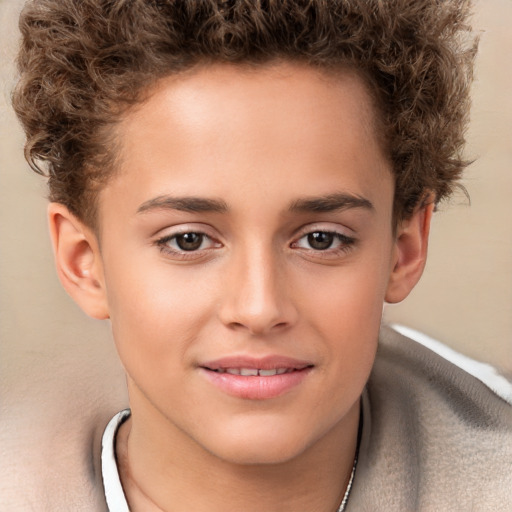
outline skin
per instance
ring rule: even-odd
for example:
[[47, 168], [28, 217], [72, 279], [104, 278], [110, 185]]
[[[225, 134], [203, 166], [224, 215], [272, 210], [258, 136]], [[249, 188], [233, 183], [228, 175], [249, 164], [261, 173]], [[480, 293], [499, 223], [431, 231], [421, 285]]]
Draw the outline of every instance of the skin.
[[[360, 397], [374, 361], [383, 303], [402, 301], [419, 279], [425, 262], [431, 206], [418, 207], [413, 216], [392, 229], [394, 182], [390, 165], [376, 135], [373, 103], [361, 78], [346, 70], [331, 76], [298, 64], [280, 63], [251, 70], [227, 65], [202, 67], [184, 75], [160, 80], [147, 101], [128, 114], [116, 129], [121, 146], [119, 169], [98, 196], [99, 232], [95, 233], [58, 204], [50, 204], [49, 215], [59, 275], [66, 289], [90, 316], [111, 319], [115, 342], [127, 375], [132, 417], [121, 429], [117, 445], [121, 476], [131, 509], [176, 511], [281, 510], [284, 502], [291, 511], [335, 511], [343, 496], [356, 449]], [[210, 383], [202, 366], [205, 362], [235, 354], [256, 357], [279, 355], [306, 361], [312, 366], [301, 383], [277, 397], [260, 400], [231, 396]], [[183, 233], [204, 233], [199, 249], [180, 250]], [[310, 234], [322, 232], [331, 246], [320, 248]], [[190, 201], [190, 197], [216, 201], [214, 205]]]

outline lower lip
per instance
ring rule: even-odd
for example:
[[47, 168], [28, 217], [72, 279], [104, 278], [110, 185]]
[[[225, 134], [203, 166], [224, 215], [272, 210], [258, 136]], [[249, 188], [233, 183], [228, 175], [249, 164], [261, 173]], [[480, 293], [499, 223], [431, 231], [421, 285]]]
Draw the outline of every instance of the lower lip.
[[300, 385], [310, 372], [312, 368], [308, 367], [303, 369], [279, 375], [269, 376], [246, 376], [234, 375], [226, 373], [220, 373], [202, 368], [202, 372], [210, 382], [222, 391], [232, 396], [245, 399], [254, 400], [264, 400], [277, 397]]

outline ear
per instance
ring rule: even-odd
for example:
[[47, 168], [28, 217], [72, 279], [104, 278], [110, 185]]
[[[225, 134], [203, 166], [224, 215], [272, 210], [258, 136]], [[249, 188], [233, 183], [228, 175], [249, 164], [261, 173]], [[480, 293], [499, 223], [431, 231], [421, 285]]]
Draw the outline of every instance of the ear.
[[428, 240], [431, 220], [434, 207], [434, 198], [430, 195], [414, 212], [412, 216], [400, 224], [397, 229], [393, 262], [393, 266], [389, 280], [385, 298], [387, 303], [397, 303], [405, 299], [412, 290], [419, 280], [425, 267], [428, 247]]
[[102, 262], [98, 241], [94, 232], [73, 215], [64, 205], [57, 203], [50, 203], [48, 210], [49, 225], [58, 276], [64, 288], [86, 314], [97, 319], [105, 319], [109, 317]]

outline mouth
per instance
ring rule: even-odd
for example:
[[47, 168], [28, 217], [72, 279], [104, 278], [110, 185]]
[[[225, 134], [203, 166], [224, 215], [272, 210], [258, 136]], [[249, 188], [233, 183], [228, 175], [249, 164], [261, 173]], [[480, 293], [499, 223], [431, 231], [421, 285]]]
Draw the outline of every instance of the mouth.
[[256, 368], [232, 368], [234, 367], [211, 369], [213, 368], [203, 367], [207, 370], [222, 374], [226, 373], [232, 375], [237, 375], [247, 377], [253, 376], [268, 377], [290, 373], [303, 370], [306, 366], [302, 368], [286, 368], [288, 367], [270, 369]]
[[223, 392], [234, 397], [253, 400], [263, 400], [277, 397], [300, 385], [314, 367], [312, 363], [281, 357], [271, 357], [259, 359], [231, 357], [211, 362], [199, 366], [208, 381]]

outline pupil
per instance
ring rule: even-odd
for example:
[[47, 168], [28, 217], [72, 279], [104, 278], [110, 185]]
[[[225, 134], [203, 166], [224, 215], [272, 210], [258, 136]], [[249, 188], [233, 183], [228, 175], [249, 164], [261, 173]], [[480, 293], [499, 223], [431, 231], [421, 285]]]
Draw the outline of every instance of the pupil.
[[325, 250], [329, 248], [332, 244], [335, 236], [331, 233], [325, 232], [315, 232], [308, 235], [308, 242], [311, 247], [318, 250]]
[[179, 248], [185, 251], [191, 251], [199, 249], [202, 243], [203, 239], [203, 235], [196, 233], [185, 233], [176, 237], [176, 242]]

